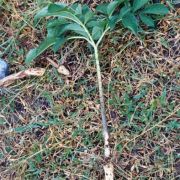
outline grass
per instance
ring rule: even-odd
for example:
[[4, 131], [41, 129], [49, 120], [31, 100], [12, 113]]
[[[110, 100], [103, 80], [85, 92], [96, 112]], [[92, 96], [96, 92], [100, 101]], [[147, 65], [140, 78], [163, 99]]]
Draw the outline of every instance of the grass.
[[[95, 64], [90, 50], [86, 47], [83, 41], [65, 47], [56, 54], [48, 51], [36, 60], [33, 66], [44, 67], [48, 70], [42, 78], [29, 78], [18, 81], [8, 88], [1, 89], [0, 103], [0, 179], [103, 179], [103, 139], [101, 131], [101, 121], [99, 111], [98, 91], [96, 83], [96, 73]], [[105, 92], [108, 122], [111, 135], [111, 146], [113, 150], [112, 160], [115, 167], [115, 173], [116, 179], [176, 179], [179, 175], [179, 137], [178, 133], [180, 113], [179, 99], [180, 95], [179, 53], [179, 28], [177, 17], [179, 13], [179, 9], [168, 16], [158, 24], [158, 29], [154, 32], [147, 32], [146, 36], [139, 39], [123, 29], [108, 35], [103, 46], [101, 46], [101, 63]], [[0, 30], [0, 56], [8, 61], [11, 66], [11, 73], [27, 68], [24, 62], [27, 51], [38, 43], [46, 33], [40, 24], [38, 28], [33, 26], [33, 17], [36, 11], [48, 2], [35, 0], [29, 1], [1, 1], [1, 3]], [[58, 74], [56, 70], [47, 63], [46, 56], [59, 63], [63, 63], [71, 72], [71, 77], [65, 77]]]

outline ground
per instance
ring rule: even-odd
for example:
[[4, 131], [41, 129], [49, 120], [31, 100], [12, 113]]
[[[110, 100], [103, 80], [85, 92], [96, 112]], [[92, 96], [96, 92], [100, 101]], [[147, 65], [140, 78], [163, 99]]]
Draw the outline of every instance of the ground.
[[[44, 76], [39, 78], [30, 77], [19, 80], [7, 88], [1, 89], [0, 100], [0, 179], [103, 179], [103, 143], [101, 121], [99, 110], [98, 92], [96, 78], [96, 69], [92, 53], [83, 41], [75, 42], [67, 45], [55, 54], [51, 51], [47, 51], [30, 66], [47, 68]], [[180, 117], [180, 75], [179, 71], [180, 65], [180, 46], [179, 9], [175, 10], [158, 23], [155, 32], [148, 31], [143, 35], [136, 37], [126, 30], [121, 28], [106, 36], [100, 48], [102, 73], [109, 129], [111, 137], [112, 159], [115, 169], [115, 179], [177, 179], [180, 173], [179, 153], [180, 153], [178, 129], [180, 125], [178, 121]], [[0, 57], [8, 61], [10, 65], [10, 74], [29, 68], [24, 61], [27, 52], [41, 41], [46, 34], [44, 22], [35, 27], [33, 23], [33, 17], [38, 10], [49, 2], [41, 0], [17, 0], [9, 1], [1, 0], [0, 5]], [[63, 63], [71, 73], [70, 78], [59, 74], [56, 69], [48, 63], [47, 57], [60, 64]]]

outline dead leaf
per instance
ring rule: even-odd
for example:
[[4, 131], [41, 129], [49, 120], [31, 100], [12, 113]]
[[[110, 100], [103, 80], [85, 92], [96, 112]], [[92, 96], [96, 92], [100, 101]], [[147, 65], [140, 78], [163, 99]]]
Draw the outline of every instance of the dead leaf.
[[49, 58], [47, 58], [48, 62], [57, 69], [58, 73], [62, 74], [66, 76], [69, 76], [70, 74], [69, 70], [63, 65], [60, 65], [60, 66], [55, 62]]
[[64, 75], [69, 76], [70, 74], [69, 70], [63, 65], [60, 65], [57, 70], [59, 73]]

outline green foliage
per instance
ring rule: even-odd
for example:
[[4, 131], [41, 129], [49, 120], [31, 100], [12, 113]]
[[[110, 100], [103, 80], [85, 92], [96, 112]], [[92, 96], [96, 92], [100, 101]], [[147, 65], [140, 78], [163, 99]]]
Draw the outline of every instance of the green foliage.
[[134, 0], [133, 5], [133, 12], [137, 11], [138, 10], [144, 6], [148, 1], [149, 0]]
[[30, 61], [33, 59], [34, 59], [42, 53], [48, 48], [51, 46], [56, 43], [56, 39], [54, 38], [47, 38], [38, 46], [40, 47], [30, 50], [29, 53], [27, 55], [26, 59], [26, 63], [32, 62]]
[[122, 22], [124, 26], [124, 27], [129, 28], [132, 32], [136, 34], [138, 31], [138, 22], [134, 14], [133, 13], [129, 13], [122, 18]]
[[125, 6], [123, 6], [120, 11], [119, 19], [120, 18], [121, 19], [129, 13], [131, 12], [131, 7]]
[[36, 14], [35, 19], [35, 23], [38, 23], [39, 19], [45, 17], [53, 17], [47, 24], [47, 37], [40, 45], [40, 46], [30, 51], [27, 55], [26, 59], [26, 63], [29, 63], [43, 52], [50, 46], [55, 53], [66, 41], [74, 39], [84, 39], [96, 49], [107, 31], [120, 27], [116, 25], [122, 25], [126, 28], [130, 29], [134, 34], [138, 34], [142, 28], [141, 26], [141, 22], [149, 27], [155, 27], [154, 15], [164, 15], [168, 13], [167, 7], [162, 4], [150, 4], [149, 0], [134, 0], [133, 2], [128, 0], [116, 0], [108, 3], [103, 3], [97, 6], [93, 12], [87, 5], [84, 5], [77, 3], [68, 6], [67, 4], [63, 3], [53, 3], [42, 9]]
[[142, 22], [146, 25], [150, 27], [155, 27], [155, 25], [154, 21], [151, 17], [146, 15], [147, 14], [140, 14], [140, 18]]
[[149, 6], [143, 10], [143, 13], [148, 14], [163, 15], [165, 15], [169, 12], [167, 8], [162, 4], [154, 4]]

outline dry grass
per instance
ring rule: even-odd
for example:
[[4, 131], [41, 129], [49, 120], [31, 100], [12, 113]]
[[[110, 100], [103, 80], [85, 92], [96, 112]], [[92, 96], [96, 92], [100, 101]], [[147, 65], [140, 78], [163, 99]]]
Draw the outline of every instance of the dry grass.
[[[92, 53], [83, 42], [73, 42], [55, 54], [50, 51], [43, 54], [32, 66], [47, 67], [46, 75], [40, 78], [31, 78], [22, 80], [7, 89], [1, 89], [0, 104], [0, 179], [103, 179], [102, 159], [103, 145], [96, 80], [96, 71]], [[108, 35], [101, 47], [101, 61], [109, 127], [111, 134], [111, 144], [113, 151], [113, 161], [115, 168], [116, 179], [177, 179], [179, 174], [179, 137], [178, 133], [180, 113], [179, 99], [180, 101], [180, 78], [179, 70], [180, 66], [179, 51], [180, 42], [178, 10], [158, 24], [158, 29], [154, 32], [146, 32], [146, 36], [139, 38], [135, 37], [123, 29]], [[27, 1], [13, 0], [1, 4], [0, 29], [0, 56], [8, 61], [11, 66], [11, 73], [27, 68], [24, 62], [25, 55], [29, 49], [35, 46], [45, 35], [45, 27], [41, 26], [34, 28], [33, 23], [33, 16], [38, 9], [46, 4], [39, 0]], [[71, 77], [59, 76], [56, 70], [47, 63], [46, 56], [59, 63], [63, 63], [71, 72]]]

